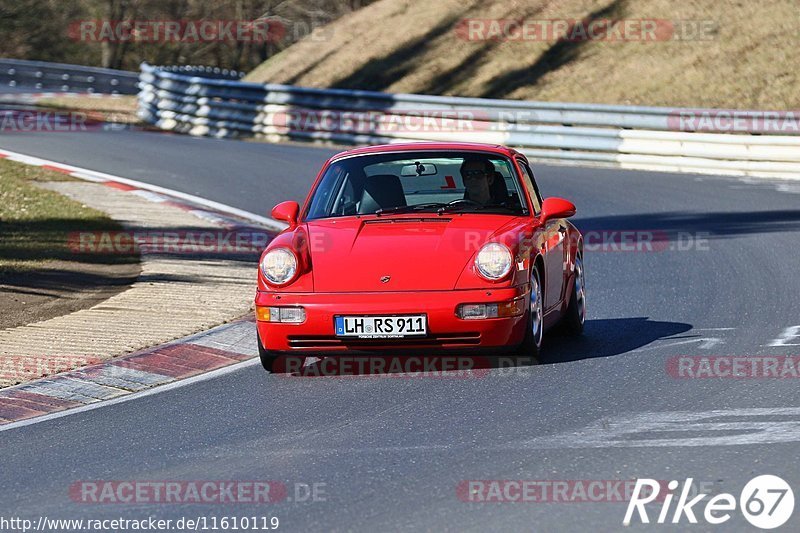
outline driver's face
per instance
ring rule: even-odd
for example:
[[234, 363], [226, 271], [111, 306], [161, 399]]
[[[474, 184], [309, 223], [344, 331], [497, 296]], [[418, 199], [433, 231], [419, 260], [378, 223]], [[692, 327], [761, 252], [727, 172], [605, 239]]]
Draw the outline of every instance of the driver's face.
[[490, 186], [494, 177], [493, 174], [486, 170], [485, 166], [479, 162], [474, 163], [468, 163], [462, 170], [462, 179], [466, 190], [470, 199], [482, 204], [488, 204], [491, 198]]

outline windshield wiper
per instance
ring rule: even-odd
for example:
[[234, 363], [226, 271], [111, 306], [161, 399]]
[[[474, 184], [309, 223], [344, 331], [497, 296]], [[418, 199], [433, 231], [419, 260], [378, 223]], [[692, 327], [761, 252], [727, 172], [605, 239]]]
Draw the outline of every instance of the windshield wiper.
[[442, 214], [449, 211], [458, 210], [463, 207], [470, 207], [476, 209], [482, 209], [486, 206], [475, 201], [464, 198], [454, 200], [444, 205], [438, 209], [437, 213], [441, 215]]
[[398, 206], [390, 208], [380, 208], [373, 213], [378, 216], [386, 214], [396, 214], [417, 211], [428, 209], [442, 208], [448, 204], [446, 204], [439, 202], [433, 202], [429, 203], [426, 203], [402, 206]]
[[437, 210], [437, 214], [443, 214], [447, 212], [452, 212], [464, 210], [494, 211], [499, 210], [504, 211], [517, 212], [517, 209], [508, 206], [500, 205], [484, 205], [477, 203], [473, 203], [469, 201], [464, 202], [452, 203], [441, 207]]

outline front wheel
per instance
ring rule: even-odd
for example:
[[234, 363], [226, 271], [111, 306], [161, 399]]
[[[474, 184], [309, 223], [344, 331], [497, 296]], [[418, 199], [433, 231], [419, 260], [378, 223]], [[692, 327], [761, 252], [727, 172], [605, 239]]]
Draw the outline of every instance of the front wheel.
[[543, 336], [543, 300], [542, 289], [538, 269], [534, 269], [531, 279], [531, 289], [530, 306], [525, 337], [521, 346], [521, 356], [539, 357]]
[[582, 256], [578, 254], [575, 264], [575, 279], [571, 298], [565, 315], [563, 319], [563, 324], [564, 328], [569, 335], [579, 335], [583, 333], [586, 314], [586, 295], [584, 267], [583, 263]]

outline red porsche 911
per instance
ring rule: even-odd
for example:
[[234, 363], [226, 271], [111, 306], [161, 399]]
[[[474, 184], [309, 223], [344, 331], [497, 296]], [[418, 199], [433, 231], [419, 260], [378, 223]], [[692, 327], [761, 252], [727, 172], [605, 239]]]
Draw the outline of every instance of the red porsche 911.
[[322, 168], [302, 208], [294, 201], [279, 203], [271, 215], [289, 226], [271, 241], [261, 256], [255, 304], [260, 357], [266, 370], [282, 355], [329, 357], [347, 353], [404, 353], [497, 354], [510, 352], [537, 357], [545, 331], [560, 322], [569, 333], [581, 334], [586, 314], [582, 235], [566, 218], [575, 214], [575, 205], [561, 198], [542, 198], [526, 157], [508, 147], [465, 143], [411, 143], [358, 148], [335, 155]]

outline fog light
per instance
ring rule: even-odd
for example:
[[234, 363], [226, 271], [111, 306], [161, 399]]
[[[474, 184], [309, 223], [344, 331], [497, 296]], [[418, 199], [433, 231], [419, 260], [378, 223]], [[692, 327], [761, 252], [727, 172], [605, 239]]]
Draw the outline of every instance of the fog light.
[[300, 307], [257, 307], [256, 312], [257, 320], [267, 322], [292, 323], [301, 323], [305, 321], [306, 315], [304, 308]]
[[457, 314], [461, 319], [480, 319], [493, 318], [497, 317], [498, 308], [497, 304], [463, 304], [459, 306]]
[[508, 302], [485, 304], [462, 304], [458, 306], [456, 315], [460, 318], [465, 320], [520, 316], [524, 313], [524, 298], [519, 298]]
[[304, 308], [298, 307], [292, 307], [288, 308], [279, 308], [280, 314], [280, 322], [289, 323], [300, 323], [305, 322], [306, 316]]

